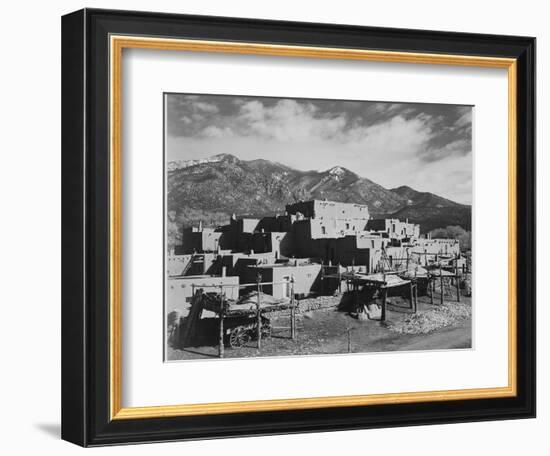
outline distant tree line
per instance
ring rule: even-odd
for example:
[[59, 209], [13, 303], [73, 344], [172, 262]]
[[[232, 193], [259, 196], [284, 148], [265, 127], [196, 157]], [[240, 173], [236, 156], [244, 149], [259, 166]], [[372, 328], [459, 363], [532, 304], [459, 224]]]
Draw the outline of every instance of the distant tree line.
[[460, 244], [461, 250], [471, 250], [471, 231], [466, 230], [460, 226], [455, 225], [453, 226], [448, 226], [445, 228], [438, 228], [430, 231], [431, 238], [455, 239], [459, 240]]
[[166, 228], [167, 232], [167, 247], [169, 250], [182, 244], [182, 232], [184, 228], [198, 225], [202, 221], [204, 227], [213, 227], [229, 223], [230, 214], [216, 211], [211, 211], [189, 208], [185, 208], [185, 210], [177, 211], [173, 210], [169, 210], [167, 214], [167, 224]]

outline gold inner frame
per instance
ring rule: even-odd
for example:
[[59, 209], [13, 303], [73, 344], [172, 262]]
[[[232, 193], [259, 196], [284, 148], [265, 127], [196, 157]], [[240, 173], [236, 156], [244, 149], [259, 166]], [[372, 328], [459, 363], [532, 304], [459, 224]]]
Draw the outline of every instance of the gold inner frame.
[[[517, 59], [461, 55], [452, 55], [296, 46], [232, 42], [176, 39], [111, 35], [110, 40], [110, 267], [110, 410], [111, 419], [153, 418], [247, 412], [273, 411], [400, 403], [512, 397], [517, 395], [517, 336], [516, 332], [517, 302], [516, 274], [517, 264], [517, 197], [516, 193], [517, 171], [516, 157], [517, 153], [516, 129], [517, 111]], [[122, 353], [122, 259], [121, 252], [122, 214], [121, 199], [122, 181], [121, 108], [122, 80], [121, 76], [122, 52], [125, 48], [150, 49], [166, 51], [182, 51], [279, 56], [323, 59], [364, 60], [369, 61], [498, 68], [507, 69], [508, 73], [508, 241], [508, 385], [504, 387], [436, 391], [286, 399], [139, 407], [121, 407], [122, 385], [121, 359]]]

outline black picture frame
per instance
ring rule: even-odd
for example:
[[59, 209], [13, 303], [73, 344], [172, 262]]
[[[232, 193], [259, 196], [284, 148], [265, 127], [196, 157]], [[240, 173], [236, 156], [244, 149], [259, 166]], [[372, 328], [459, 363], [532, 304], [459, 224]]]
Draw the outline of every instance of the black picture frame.
[[[311, 432], [535, 417], [535, 39], [528, 37], [488, 35], [230, 18], [89, 9], [85, 9], [64, 16], [62, 20], [62, 439], [83, 446], [288, 433]], [[194, 416], [110, 420], [109, 282], [109, 38], [112, 34], [246, 42], [342, 48], [517, 58], [517, 221], [517, 293], [517, 393], [516, 397], [426, 402]]]

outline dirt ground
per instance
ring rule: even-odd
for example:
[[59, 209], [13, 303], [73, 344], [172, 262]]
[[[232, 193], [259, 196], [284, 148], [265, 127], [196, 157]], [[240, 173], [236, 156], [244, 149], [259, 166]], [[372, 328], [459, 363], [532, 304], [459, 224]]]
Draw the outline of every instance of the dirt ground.
[[[262, 340], [261, 351], [257, 347], [257, 341], [251, 340], [243, 347], [237, 348], [225, 347], [225, 357], [230, 358], [311, 355], [417, 350], [431, 350], [471, 348], [472, 334], [471, 317], [461, 319], [450, 326], [445, 326], [425, 334], [404, 334], [390, 330], [389, 326], [408, 321], [413, 314], [406, 306], [408, 301], [396, 299], [389, 299], [386, 323], [376, 320], [360, 320], [355, 315], [333, 308], [305, 312], [298, 314], [297, 323], [296, 340], [291, 339], [289, 330], [290, 322], [288, 317], [284, 315], [272, 320], [272, 336]], [[218, 348], [213, 342], [196, 347], [187, 347], [183, 349], [168, 347], [168, 360], [175, 360], [218, 358]], [[438, 305], [431, 306], [429, 297], [418, 297], [418, 313], [429, 313], [437, 310]], [[471, 306], [471, 298], [461, 297], [461, 305]]]

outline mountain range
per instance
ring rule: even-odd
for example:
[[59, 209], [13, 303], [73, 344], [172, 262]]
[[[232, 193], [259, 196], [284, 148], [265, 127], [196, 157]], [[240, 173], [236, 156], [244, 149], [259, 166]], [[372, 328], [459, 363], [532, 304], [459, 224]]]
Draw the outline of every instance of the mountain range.
[[467, 230], [471, 230], [471, 206], [460, 204], [428, 192], [419, 192], [407, 186], [388, 189], [341, 166], [337, 166], [325, 171], [300, 171], [279, 163], [261, 159], [246, 161], [229, 154], [219, 154], [207, 159], [187, 161], [173, 161], [168, 163], [167, 189], [168, 193], [167, 201], [169, 221], [180, 226], [189, 226], [200, 221], [216, 224], [226, 223], [230, 214], [253, 216], [261, 216], [284, 213], [285, 205], [299, 200], [318, 199], [364, 204], [368, 205], [371, 216], [405, 219], [421, 225], [421, 232], [425, 233], [436, 228], [443, 228], [450, 225], [458, 225]]

